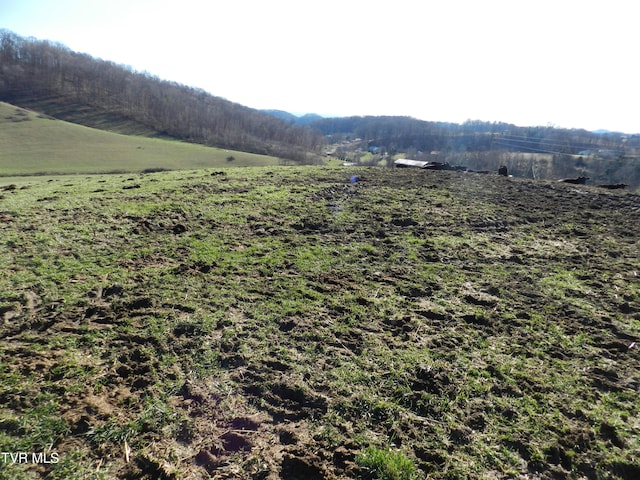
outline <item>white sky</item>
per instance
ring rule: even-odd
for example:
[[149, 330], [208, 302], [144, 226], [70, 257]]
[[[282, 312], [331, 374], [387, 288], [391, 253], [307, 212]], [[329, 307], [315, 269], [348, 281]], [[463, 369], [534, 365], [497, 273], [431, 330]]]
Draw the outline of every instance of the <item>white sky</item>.
[[326, 115], [407, 115], [426, 120], [462, 122], [468, 119], [509, 122], [520, 126], [553, 124], [558, 127], [614, 130], [640, 134], [640, 96], [637, 85], [638, 27], [637, 6], [630, 0], [221, 0], [0, 0], [0, 26], [20, 35], [61, 42], [73, 50], [149, 72], [164, 79], [204, 89], [210, 93], [247, 106]]

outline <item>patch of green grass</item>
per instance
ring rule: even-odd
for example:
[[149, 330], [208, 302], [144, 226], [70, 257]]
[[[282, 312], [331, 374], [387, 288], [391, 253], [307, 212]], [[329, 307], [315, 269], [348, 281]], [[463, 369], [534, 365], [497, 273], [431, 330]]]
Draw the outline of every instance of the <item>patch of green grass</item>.
[[84, 452], [80, 450], [68, 452], [58, 458], [58, 462], [52, 465], [50, 472], [46, 476], [47, 480], [67, 480], [73, 478], [87, 480], [105, 480], [109, 479], [107, 467], [100, 462], [94, 463], [93, 459]]
[[416, 480], [419, 478], [417, 470], [412, 460], [406, 456], [403, 452], [391, 448], [383, 449], [374, 446], [370, 446], [363, 452], [356, 457], [356, 462], [362, 467], [368, 471], [366, 478], [378, 480]]

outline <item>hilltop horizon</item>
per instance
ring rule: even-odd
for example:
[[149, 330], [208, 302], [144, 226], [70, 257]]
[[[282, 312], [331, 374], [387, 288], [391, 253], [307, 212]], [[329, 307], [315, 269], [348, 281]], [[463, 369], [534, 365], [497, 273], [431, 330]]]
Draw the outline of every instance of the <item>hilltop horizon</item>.
[[[566, 125], [547, 120], [538, 122], [521, 122], [510, 120], [507, 116], [501, 117], [492, 113], [481, 116], [465, 115], [464, 110], [459, 113], [457, 119], [443, 118], [449, 116], [420, 115], [413, 112], [399, 112], [392, 108], [387, 111], [377, 111], [373, 108], [357, 109], [342, 109], [342, 113], [321, 109], [317, 110], [301, 108], [303, 102], [290, 107], [286, 105], [273, 105], [266, 107], [261, 105], [262, 101], [249, 102], [230, 98], [222, 92], [218, 92], [198, 82], [188, 82], [179, 79], [179, 75], [173, 74], [158, 74], [136, 65], [131, 65], [126, 62], [110, 59], [105, 59], [106, 62], [131, 70], [132, 72], [150, 76], [166, 82], [177, 84], [191, 89], [195, 89], [244, 107], [263, 112], [285, 112], [300, 118], [307, 116], [316, 116], [324, 118], [373, 117], [407, 117], [422, 121], [462, 125], [468, 122], [476, 122], [506, 124], [521, 128], [528, 128], [547, 127], [572, 130], [583, 130], [595, 133], [611, 133], [629, 135], [640, 135], [640, 130], [613, 128], [598, 123], [591, 128], [580, 126], [576, 124]], [[65, 43], [52, 38], [40, 38], [33, 36], [22, 36], [27, 39], [46, 42], [57, 46], [61, 46], [82, 55], [87, 55], [97, 60], [103, 60], [103, 57], [87, 50], [74, 50]], [[13, 34], [20, 35], [9, 29], [0, 29]]]
[[[527, 12], [527, 23], [523, 24], [522, 6], [493, 0], [483, 5], [463, 0], [456, 8], [446, 3], [421, 6], [402, 1], [390, 8], [375, 4], [365, 8], [332, 1], [300, 7], [288, 0], [276, 0], [268, 5], [250, 0], [239, 5], [186, 0], [178, 7], [163, 0], [155, 1], [152, 9], [146, 2], [61, 0], [55, 3], [25, 0], [3, 10], [3, 26], [22, 35], [58, 42], [78, 51], [209, 92], [233, 102], [255, 108], [349, 116], [404, 116], [431, 121], [464, 123], [468, 118], [524, 126], [556, 125], [562, 128], [636, 133], [640, 128], [635, 113], [639, 108], [628, 58], [633, 58], [633, 14], [626, 5], [582, 6], [579, 23], [597, 28], [599, 35], [564, 35], [565, 27], [575, 23], [575, 9], [542, 0]], [[529, 30], [545, 24], [545, 36]], [[333, 35], [326, 26], [333, 25], [340, 32]], [[605, 35], [606, 26], [616, 27]]]
[[[447, 123], [461, 125], [470, 122], [493, 123], [511, 125], [515, 127], [524, 128], [530, 127], [534, 128], [539, 127], [545, 127], [565, 129], [564, 127], [553, 125], [521, 125], [500, 121], [487, 121], [480, 119], [474, 119], [470, 118], [462, 122], [451, 122], [441, 121], [434, 119], [428, 119], [413, 117], [409, 115], [388, 115], [336, 114], [332, 114], [313, 112], [293, 111], [289, 111], [276, 108], [258, 109], [269, 114], [280, 112], [294, 116], [298, 118], [311, 117], [319, 117], [324, 119], [358, 117], [407, 117], [422, 121], [438, 123]], [[640, 135], [640, 132], [621, 131], [599, 128], [592, 130], [582, 128], [566, 127], [569, 130], [583, 130], [597, 134], [611, 134], [634, 135]], [[250, 108], [254, 108], [253, 107], [246, 105]]]

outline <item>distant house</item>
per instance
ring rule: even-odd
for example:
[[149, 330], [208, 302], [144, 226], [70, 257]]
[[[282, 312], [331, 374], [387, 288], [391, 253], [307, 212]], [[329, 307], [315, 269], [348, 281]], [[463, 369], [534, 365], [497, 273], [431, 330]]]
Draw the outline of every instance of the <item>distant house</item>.
[[597, 156], [604, 159], [613, 159], [621, 156], [622, 152], [616, 150], [608, 149], [599, 149], [597, 150], [583, 150], [577, 153], [578, 155], [586, 157], [593, 156]]
[[446, 162], [427, 161], [404, 159], [398, 159], [394, 161], [394, 166], [398, 168], [418, 168], [426, 170], [439, 170], [462, 171], [467, 171], [467, 166], [459, 166], [451, 165]]

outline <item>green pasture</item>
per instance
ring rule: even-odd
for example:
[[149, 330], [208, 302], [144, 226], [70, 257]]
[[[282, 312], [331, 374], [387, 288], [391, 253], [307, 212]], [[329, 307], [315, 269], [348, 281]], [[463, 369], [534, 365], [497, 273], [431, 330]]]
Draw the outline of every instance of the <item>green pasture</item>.
[[276, 157], [233, 151], [176, 141], [125, 135], [94, 129], [54, 119], [4, 103], [0, 103], [0, 176], [89, 173], [133, 172], [148, 169], [188, 169], [230, 166], [266, 166], [279, 164], [280, 160]]
[[582, 479], [625, 480], [640, 478], [639, 372], [640, 310], [638, 199], [629, 192], [603, 192], [596, 188], [455, 172], [306, 166], [302, 167], [201, 169], [151, 173], [40, 176], [0, 187], [0, 452], [56, 453], [58, 464], [0, 464], [0, 479], [321, 479], [393, 480]]

